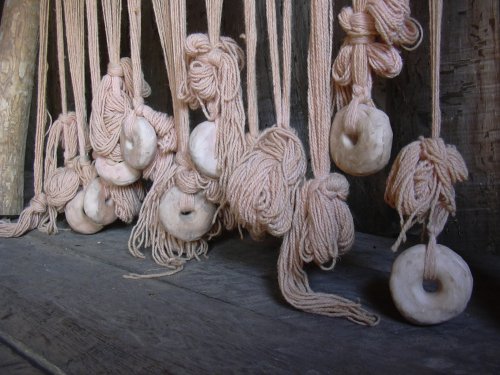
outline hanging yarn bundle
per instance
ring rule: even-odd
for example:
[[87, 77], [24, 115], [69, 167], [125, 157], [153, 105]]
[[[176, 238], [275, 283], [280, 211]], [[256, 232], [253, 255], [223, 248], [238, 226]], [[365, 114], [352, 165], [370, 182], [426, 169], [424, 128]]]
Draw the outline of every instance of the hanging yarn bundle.
[[[85, 200], [85, 210], [93, 220], [103, 225], [109, 224], [118, 218], [129, 224], [138, 213], [145, 193], [142, 185], [138, 180], [141, 175], [141, 171], [123, 160], [124, 156], [119, 140], [124, 121], [133, 104], [131, 96], [134, 89], [134, 79], [131, 59], [125, 58], [120, 59], [121, 0], [111, 0], [102, 2], [106, 35], [110, 61], [107, 73], [97, 85], [97, 78], [100, 74], [97, 31], [97, 10], [94, 1], [88, 2], [89, 46], [89, 54], [93, 92], [92, 111], [90, 121], [90, 138], [96, 159], [95, 164], [99, 177], [94, 180], [88, 190]], [[140, 94], [147, 97], [150, 93], [150, 88], [141, 75], [140, 88]], [[154, 153], [156, 145], [153, 140], [153, 150], [149, 153]]]
[[333, 65], [332, 75], [335, 82], [337, 113], [333, 121], [330, 138], [330, 150], [332, 158], [336, 165], [345, 172], [354, 175], [367, 175], [375, 173], [382, 169], [389, 161], [392, 144], [392, 132], [389, 119], [384, 112], [376, 108], [371, 97], [372, 83], [372, 73], [388, 78], [392, 78], [398, 75], [402, 68], [402, 60], [397, 48], [414, 49], [420, 44], [422, 33], [419, 23], [410, 17], [409, 0], [353, 0], [353, 7], [344, 7], [338, 17], [340, 24], [347, 34], [346, 38]]
[[[39, 44], [38, 63], [37, 105], [36, 126], [34, 158], [34, 196], [31, 200], [29, 206], [24, 209], [20, 215], [17, 223], [12, 223], [0, 221], [0, 237], [18, 237], [35, 228], [41, 228], [42, 223], [47, 224], [49, 217], [47, 210], [47, 197], [43, 190], [44, 176], [43, 153], [44, 147], [44, 140], [47, 117], [46, 108], [47, 64], [47, 48], [49, 13], [49, 0], [40, 0]], [[47, 228], [48, 233], [54, 230]]]
[[308, 93], [309, 115], [309, 137], [311, 152], [311, 160], [314, 178], [305, 182], [297, 192], [292, 228], [284, 237], [278, 262], [278, 273], [280, 288], [285, 299], [296, 308], [309, 312], [335, 317], [342, 317], [363, 325], [375, 325], [380, 320], [377, 316], [364, 310], [359, 304], [332, 294], [316, 293], [310, 288], [307, 275], [303, 268], [305, 263], [314, 262], [323, 269], [328, 270], [333, 269], [339, 256], [350, 250], [354, 241], [354, 226], [352, 217], [346, 202], [350, 186], [344, 176], [336, 173], [330, 173], [330, 164], [327, 135], [330, 127], [331, 111], [330, 65], [332, 50], [333, 22], [333, 8], [331, 0], [317, 0], [311, 3], [311, 26], [309, 44], [308, 66], [309, 88]]
[[180, 83], [184, 81], [185, 72], [183, 58], [183, 43], [185, 39], [185, 2], [181, 0], [167, 2], [160, 0], [153, 0], [154, 10], [172, 95], [174, 118], [168, 117], [169, 131], [158, 132], [158, 148], [155, 158], [149, 167], [144, 170], [145, 177], [150, 178], [153, 183], [144, 201], [137, 224], [133, 229], [129, 241], [129, 250], [134, 256], [144, 258], [140, 248], [151, 246], [153, 258], [157, 264], [170, 268], [166, 272], [144, 275], [131, 274], [126, 277], [133, 278], [156, 277], [172, 274], [181, 270], [185, 261], [206, 254], [208, 247], [206, 238], [219, 233], [221, 229], [218, 221], [213, 222], [216, 215], [216, 207], [205, 199], [205, 192], [213, 190], [216, 184], [200, 176], [196, 171], [190, 159], [187, 147], [189, 132], [189, 113], [186, 105], [179, 97]]
[[276, 125], [263, 131], [250, 149], [243, 156], [239, 164], [230, 177], [226, 193], [230, 206], [239, 222], [249, 229], [251, 234], [256, 238], [267, 232], [275, 236], [282, 236], [289, 231], [292, 224], [293, 210], [292, 202], [295, 191], [305, 175], [306, 167], [305, 153], [301, 142], [296, 133], [289, 125], [290, 112], [291, 44], [291, 4], [289, 0], [284, 0], [283, 21], [283, 85], [280, 81], [278, 41], [276, 19], [276, 5], [274, 0], [267, 0], [266, 4], [269, 41], [273, 82], [273, 90], [276, 112]]
[[197, 169], [205, 176], [219, 179], [219, 183], [225, 188], [229, 177], [239, 161], [245, 150], [245, 116], [242, 96], [240, 72], [243, 66], [243, 52], [234, 40], [228, 37], [220, 37], [220, 28], [223, 0], [206, 0], [208, 28], [208, 34], [193, 34], [186, 37], [185, 56], [187, 70], [186, 81], [181, 84], [181, 98], [188, 103], [192, 110], [201, 107], [208, 121], [204, 122], [196, 127], [190, 135], [189, 146], [190, 155]]
[[79, 156], [74, 159], [74, 167], [78, 174], [82, 188], [70, 202], [66, 205], [64, 210], [66, 219], [73, 230], [83, 234], [92, 234], [102, 229], [102, 225], [93, 221], [87, 214], [84, 208], [84, 199], [87, 187], [96, 176], [96, 171], [89, 158], [88, 153], [90, 146], [87, 122], [85, 95], [85, 60], [81, 58], [84, 54], [84, 0], [78, 0], [78, 1], [66, 2], [64, 8], [69, 65], [75, 105], [75, 111]]
[[[404, 252], [398, 257], [393, 266], [390, 283], [392, 296], [397, 307], [404, 317], [417, 324], [436, 324], [453, 318], [465, 309], [472, 292], [472, 278], [469, 268], [462, 258], [445, 246], [437, 244], [437, 237], [443, 229], [449, 215], [454, 215], [456, 210], [454, 184], [466, 180], [468, 175], [467, 167], [462, 157], [454, 146], [445, 144], [440, 136], [441, 122], [441, 114], [439, 100], [440, 49], [441, 36], [442, 0], [429, 0], [430, 14], [432, 88], [432, 138], [421, 137], [401, 150], [394, 163], [387, 181], [385, 196], [386, 202], [398, 211], [401, 219], [401, 232], [393, 248], [394, 252], [406, 238], [406, 233], [416, 222], [425, 226], [428, 239], [427, 245], [414, 246]], [[427, 292], [423, 285], [423, 281], [434, 281], [437, 285], [437, 292]]]

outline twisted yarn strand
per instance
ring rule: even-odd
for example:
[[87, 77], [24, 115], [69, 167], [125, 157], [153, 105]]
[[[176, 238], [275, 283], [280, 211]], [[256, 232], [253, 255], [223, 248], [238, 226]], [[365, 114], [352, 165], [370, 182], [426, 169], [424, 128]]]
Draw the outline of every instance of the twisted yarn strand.
[[429, 1], [431, 19], [430, 26], [431, 41], [432, 101], [432, 138], [426, 138], [420, 137], [418, 141], [413, 142], [402, 149], [395, 160], [388, 178], [385, 194], [385, 201], [399, 212], [401, 224], [401, 232], [392, 248], [394, 252], [406, 239], [406, 233], [416, 222], [425, 225], [429, 238], [426, 250], [424, 273], [424, 279], [435, 279], [436, 273], [435, 247], [437, 243], [437, 237], [444, 227], [449, 215], [454, 215], [456, 210], [454, 183], [467, 180], [468, 174], [467, 168], [464, 160], [454, 146], [445, 144], [444, 140], [440, 138], [441, 114], [439, 103], [440, 41], [442, 10], [442, 0]]
[[421, 28], [417, 21], [410, 17], [409, 0], [353, 0], [353, 7], [346, 7], [342, 9], [338, 17], [341, 26], [347, 35], [333, 64], [332, 74], [335, 84], [337, 110], [349, 104], [346, 116], [346, 130], [350, 135], [355, 133], [358, 114], [358, 105], [363, 104], [374, 106], [371, 96], [372, 84], [372, 73], [387, 78], [392, 78], [398, 75], [402, 68], [402, 60], [397, 47], [409, 49], [414, 48], [421, 42]]

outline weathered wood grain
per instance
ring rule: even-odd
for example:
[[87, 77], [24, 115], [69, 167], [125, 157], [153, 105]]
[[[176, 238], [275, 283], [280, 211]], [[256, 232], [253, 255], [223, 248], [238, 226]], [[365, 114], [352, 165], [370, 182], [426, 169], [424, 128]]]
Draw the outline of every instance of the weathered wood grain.
[[7, 1], [4, 6], [0, 28], [0, 85], [1, 89], [0, 98], [0, 215], [14, 215], [19, 214], [23, 206], [23, 191], [24, 181], [23, 177], [25, 153], [25, 146], [32, 93], [38, 31], [39, 2], [35, 0], [21, 0], [17, 1]]
[[317, 290], [335, 292], [353, 298], [359, 297], [364, 304], [382, 316], [382, 324], [373, 328], [360, 327], [342, 320], [302, 313], [285, 304], [279, 294], [275, 268], [279, 242], [271, 240], [260, 243], [228, 237], [216, 241], [207, 260], [190, 262], [182, 272], [172, 277], [155, 280], [126, 280], [121, 276], [131, 271], [145, 271], [156, 266], [149, 260], [141, 261], [129, 256], [125, 248], [128, 228], [118, 226], [93, 236], [78, 235], [63, 231], [60, 235], [51, 237], [34, 232], [18, 240], [0, 240], [0, 330], [14, 337], [40, 356], [67, 373], [291, 373], [426, 373], [435, 372], [496, 373], [500, 367], [498, 352], [500, 341], [495, 289], [500, 283], [498, 258], [473, 268], [479, 287], [465, 313], [446, 324], [423, 328], [410, 325], [401, 319], [392, 305], [387, 286], [388, 272], [393, 256], [388, 250], [389, 240], [362, 235], [351, 253], [343, 258], [333, 272], [322, 272], [313, 267], [309, 271], [312, 287]]

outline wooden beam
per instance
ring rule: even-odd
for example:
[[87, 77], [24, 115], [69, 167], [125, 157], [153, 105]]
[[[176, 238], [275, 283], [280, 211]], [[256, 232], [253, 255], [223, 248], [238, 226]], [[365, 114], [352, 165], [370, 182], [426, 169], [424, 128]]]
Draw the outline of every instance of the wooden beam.
[[18, 215], [23, 208], [24, 169], [25, 147], [33, 85], [33, 80], [38, 39], [39, 9], [39, 1], [34, 0], [5, 1], [0, 28], [0, 168], [0, 215]]

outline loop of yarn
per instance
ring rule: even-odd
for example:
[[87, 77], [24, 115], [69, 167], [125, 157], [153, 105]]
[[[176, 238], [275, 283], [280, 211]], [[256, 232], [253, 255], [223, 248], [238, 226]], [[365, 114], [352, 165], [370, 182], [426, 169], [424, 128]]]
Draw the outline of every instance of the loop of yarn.
[[313, 261], [324, 270], [334, 269], [337, 257], [350, 250], [354, 241], [354, 227], [353, 220], [346, 202], [349, 192], [349, 184], [344, 176], [336, 173], [328, 175], [308, 181], [303, 187], [305, 196], [304, 207], [305, 216], [302, 229], [303, 241], [301, 247], [300, 256], [304, 262], [309, 263]]
[[226, 193], [232, 209], [236, 211], [243, 222], [257, 235], [263, 228], [275, 236], [282, 236], [290, 229], [293, 215], [293, 207], [291, 203], [294, 192], [305, 175], [306, 167], [305, 154], [302, 143], [294, 131], [288, 128], [280, 128], [275, 126], [261, 133], [252, 151], [243, 157], [240, 164], [234, 171], [230, 179]]
[[349, 108], [346, 117], [346, 132], [353, 135], [356, 130], [356, 122], [359, 103], [374, 106], [371, 96], [372, 82], [371, 72], [386, 78], [392, 78], [398, 75], [402, 68], [402, 60], [397, 47], [414, 48], [421, 42], [421, 28], [417, 21], [410, 17], [409, 0], [353, 0], [353, 7], [344, 7], [338, 17], [341, 26], [347, 35], [333, 65], [332, 76], [335, 82], [336, 94], [336, 105], [339, 110], [349, 103]]
[[212, 45], [207, 34], [190, 34], [185, 41], [185, 54], [187, 70], [186, 81], [180, 84], [181, 99], [189, 104], [191, 110], [201, 107], [208, 120], [213, 121], [219, 116], [222, 103], [233, 100], [241, 91], [241, 85], [239, 72], [243, 67], [244, 53], [234, 40], [228, 37], [221, 37], [219, 43]]
[[456, 210], [454, 189], [453, 184], [467, 180], [468, 172], [465, 162], [460, 154], [454, 146], [445, 144], [441, 138], [426, 138], [420, 137], [418, 141], [413, 142], [402, 149], [394, 162], [387, 181], [385, 196], [385, 201], [399, 212], [402, 227], [400, 235], [392, 248], [395, 252], [402, 242], [406, 241], [406, 232], [416, 223], [424, 224], [428, 221], [432, 210], [441, 209], [446, 213], [445, 222], [449, 214], [454, 215]]

